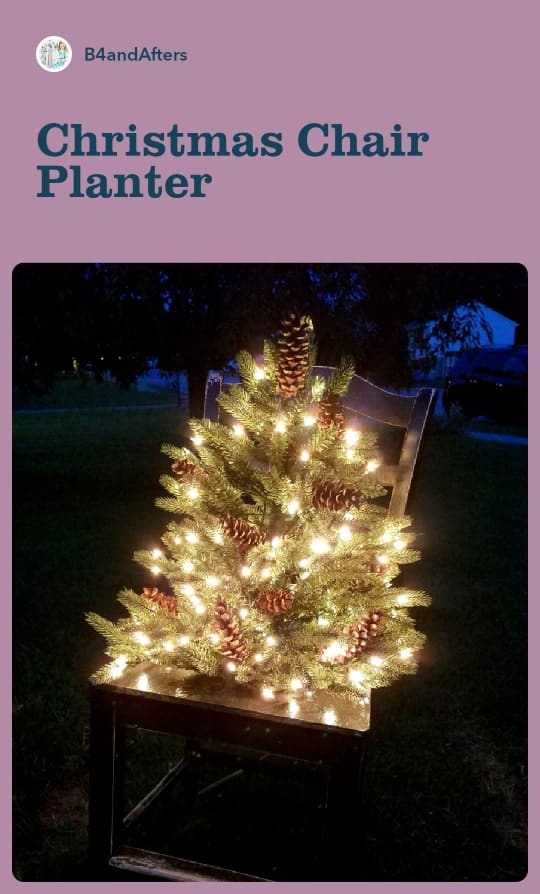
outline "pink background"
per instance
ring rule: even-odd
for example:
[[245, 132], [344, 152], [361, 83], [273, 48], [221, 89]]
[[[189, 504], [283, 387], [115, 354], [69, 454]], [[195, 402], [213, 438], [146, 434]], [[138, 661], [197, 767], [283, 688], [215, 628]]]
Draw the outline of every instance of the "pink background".
[[[539, 282], [538, 239], [538, 31], [533, 0], [455, 0], [445, 3], [428, 0], [379, 0], [378, 4], [346, 0], [277, 0], [266, 4], [240, 0], [162, 0], [152, 3], [99, 0], [84, 5], [63, 0], [29, 1], [4, 9], [2, 66], [9, 99], [4, 113], [2, 205], [6, 227], [2, 241], [1, 364], [2, 409], [9, 429], [10, 269], [21, 261], [516, 261], [528, 266], [532, 297]], [[183, 130], [282, 131], [286, 150], [278, 159], [80, 159], [86, 171], [145, 171], [153, 162], [164, 172], [210, 172], [214, 178], [206, 199], [112, 200], [36, 199], [39, 181], [35, 165], [48, 163], [38, 151], [35, 137], [41, 124], [54, 121], [80, 122], [90, 131], [124, 130], [133, 121], [140, 131], [168, 129], [175, 121]], [[388, 132], [397, 121], [407, 130], [428, 130], [431, 136], [423, 159], [307, 158], [296, 148], [296, 132], [308, 121], [341, 122], [348, 130]], [[137, 44], [189, 51], [186, 63], [83, 63], [84, 45], [126, 50]], [[34, 52], [40, 38], [58, 33], [71, 43], [75, 57], [66, 72], [53, 75], [39, 69]], [[9, 799], [4, 795], [1, 805], [3, 825], [1, 873], [3, 885], [16, 886], [9, 872]], [[1, 467], [5, 493], [9, 487], [10, 444], [4, 438]], [[6, 500], [2, 508], [3, 542], [9, 562], [9, 512]], [[530, 306], [531, 340], [538, 334], [538, 315], [534, 297]], [[8, 672], [10, 641], [4, 624], [2, 660]], [[530, 875], [524, 886], [539, 878], [533, 851]], [[9, 789], [8, 761], [2, 763], [3, 791]], [[7, 685], [1, 692], [6, 718], [10, 710]], [[531, 816], [537, 829], [537, 797], [532, 798]], [[533, 382], [538, 361], [533, 352], [531, 362]], [[6, 723], [2, 724], [4, 745], [9, 748]], [[538, 621], [538, 612], [531, 606], [531, 622]], [[538, 434], [531, 425], [531, 444]]]

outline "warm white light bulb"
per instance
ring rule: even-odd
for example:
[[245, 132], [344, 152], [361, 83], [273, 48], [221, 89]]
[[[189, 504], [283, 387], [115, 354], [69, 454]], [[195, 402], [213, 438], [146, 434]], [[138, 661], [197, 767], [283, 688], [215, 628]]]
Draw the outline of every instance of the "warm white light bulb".
[[194, 445], [198, 446], [202, 445], [204, 439], [201, 435], [197, 434], [198, 435], [194, 435], [191, 439]]
[[208, 587], [213, 588], [220, 585], [221, 582], [219, 578], [215, 576], [211, 575], [206, 578], [206, 583]]
[[270, 635], [266, 637], [266, 641], [267, 645], [271, 646], [275, 646], [277, 644], [277, 640], [272, 636]]
[[410, 658], [411, 657], [413, 653], [411, 649], [409, 648], [404, 648], [399, 653], [401, 658], [405, 660]]
[[293, 678], [290, 682], [290, 688], [295, 691], [302, 689], [303, 684], [301, 680], [298, 678]]
[[236, 437], [241, 437], [245, 435], [245, 431], [244, 426], [238, 423], [234, 423], [232, 427], [233, 432]]
[[355, 459], [356, 455], [355, 451], [351, 448], [347, 448], [345, 452], [345, 455], [348, 460], [352, 460]]
[[162, 645], [163, 649], [168, 652], [172, 652], [174, 649], [174, 644], [170, 641], [166, 641], [162, 643]]
[[316, 554], [321, 555], [330, 552], [330, 544], [323, 538], [318, 537], [314, 538], [311, 544], [311, 550]]
[[200, 615], [205, 614], [206, 610], [206, 607], [200, 602], [195, 605], [195, 610], [196, 614]]
[[213, 536], [213, 539], [216, 544], [221, 545], [224, 543], [224, 539], [222, 534], [220, 532], [216, 532]]
[[275, 549], [279, 548], [282, 542], [282, 538], [278, 536], [276, 536], [272, 538], [271, 543], [272, 548]]
[[249, 566], [245, 565], [241, 568], [240, 572], [242, 577], [247, 578], [251, 575], [252, 571], [252, 570]]
[[308, 450], [304, 449], [300, 452], [300, 457], [299, 457], [302, 462], [308, 462], [310, 458], [310, 454]]
[[307, 427], [311, 427], [316, 424], [316, 417], [311, 414], [305, 414], [303, 418], [303, 424]]
[[388, 556], [384, 554], [377, 556], [377, 560], [380, 565], [387, 565], [389, 560], [388, 561]]
[[351, 528], [347, 525], [342, 525], [339, 530], [339, 537], [344, 541], [350, 540], [352, 536], [352, 532]]
[[235, 671], [236, 671], [236, 665], [233, 661], [229, 662], [226, 665], [227, 670], [232, 673]]
[[162, 555], [162, 551], [159, 549], [154, 549], [152, 552], [152, 558], [157, 559], [159, 559]]
[[262, 687], [261, 692], [262, 697], [267, 700], [269, 700], [274, 699], [274, 691], [269, 687]]
[[182, 635], [178, 640], [180, 645], [184, 647], [185, 647], [189, 644], [190, 640], [189, 636], [186, 635]]
[[344, 433], [344, 439], [347, 445], [351, 447], [357, 444], [359, 440], [360, 436], [358, 431], [351, 429], [346, 429]]
[[371, 656], [369, 660], [372, 665], [376, 667], [381, 667], [384, 663], [384, 659], [378, 656]]
[[197, 487], [192, 486], [187, 489], [186, 493], [189, 498], [193, 500], [197, 499], [199, 497], [200, 493]]
[[191, 598], [195, 597], [195, 591], [194, 587], [190, 584], [186, 584], [182, 586], [182, 590], [183, 594]]
[[328, 709], [323, 712], [323, 720], [325, 724], [330, 725], [335, 725], [337, 722], [337, 717], [336, 712], [332, 709]]
[[181, 543], [181, 539], [179, 536], [175, 536], [174, 538], [174, 542], [177, 546], [178, 545]]
[[287, 507], [288, 514], [293, 515], [297, 513], [300, 507], [300, 502], [296, 499], [292, 499], [289, 503]]
[[285, 420], [284, 419], [280, 419], [276, 422], [275, 427], [275, 431], [278, 433], [285, 433], [287, 428], [287, 424]]
[[405, 541], [399, 538], [398, 538], [394, 541], [393, 545], [395, 550], [398, 551], [402, 550], [406, 546]]
[[220, 636], [216, 633], [211, 631], [208, 635], [209, 639], [214, 645], [218, 644], [220, 640]]
[[249, 611], [247, 608], [243, 607], [239, 610], [239, 614], [240, 618], [244, 619], [249, 615]]
[[398, 605], [405, 605], [409, 602], [409, 597], [405, 594], [399, 594], [397, 597], [396, 601]]
[[377, 460], [369, 460], [366, 465], [366, 471], [369, 473], [376, 471], [380, 464]]
[[330, 624], [330, 620], [322, 616], [319, 616], [317, 620], [318, 626], [323, 627], [328, 627]]
[[272, 576], [272, 572], [270, 568], [266, 567], [264, 567], [261, 571], [261, 577], [265, 579], [267, 579], [271, 577]]
[[336, 641], [331, 643], [323, 650], [322, 655], [323, 660], [328, 661], [332, 661], [338, 657], [342, 657], [346, 655], [347, 651], [344, 645]]
[[194, 570], [194, 564], [191, 560], [186, 560], [182, 565], [183, 572], [190, 573]]
[[356, 669], [351, 669], [348, 674], [349, 678], [353, 685], [358, 686], [362, 684], [365, 679], [365, 675], [360, 671]]
[[187, 532], [185, 536], [186, 541], [191, 544], [194, 544], [198, 542], [198, 535], [194, 532]]
[[257, 366], [255, 366], [254, 373], [254, 378], [258, 381], [262, 381], [265, 377], [265, 372], [264, 368]]
[[254, 656], [254, 661], [257, 663], [261, 663], [263, 660], [264, 656], [260, 653], [256, 653]]
[[161, 572], [160, 566], [154, 565], [150, 568], [151, 573], [155, 575], [159, 575]]

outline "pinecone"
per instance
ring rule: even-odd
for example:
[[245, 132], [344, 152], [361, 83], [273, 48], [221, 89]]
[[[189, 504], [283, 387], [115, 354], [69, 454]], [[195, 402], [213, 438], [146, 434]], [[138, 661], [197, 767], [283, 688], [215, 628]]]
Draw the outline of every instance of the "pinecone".
[[361, 493], [353, 488], [344, 485], [338, 482], [326, 480], [328, 481], [317, 482], [313, 490], [313, 505], [317, 508], [324, 508], [336, 511], [349, 509], [358, 507], [363, 501], [363, 497]]
[[180, 460], [176, 460], [171, 467], [174, 474], [182, 481], [191, 478], [198, 478], [202, 477], [203, 473], [199, 466], [184, 458]]
[[143, 588], [143, 596], [152, 602], [157, 606], [172, 614], [176, 614], [177, 608], [177, 603], [175, 598], [171, 596], [168, 596], [162, 592], [158, 591], [158, 588]]
[[294, 598], [293, 593], [289, 590], [281, 588], [267, 591], [259, 596], [257, 602], [257, 606], [261, 612], [271, 615], [274, 614], [281, 614], [289, 610], [293, 604]]
[[329, 392], [325, 392], [322, 397], [319, 403], [317, 417], [319, 423], [322, 427], [327, 428], [334, 426], [338, 429], [340, 433], [344, 430], [345, 422], [345, 417], [342, 404], [339, 395]]
[[229, 538], [238, 543], [241, 551], [245, 552], [252, 547], [256, 546], [265, 541], [266, 535], [257, 526], [242, 519], [228, 514], [222, 521], [222, 525]]
[[230, 658], [238, 663], [243, 662], [247, 656], [247, 647], [244, 639], [240, 631], [240, 626], [239, 621], [228, 604], [223, 600], [218, 600], [215, 609], [215, 617], [214, 628], [221, 636], [217, 650], [222, 656]]
[[310, 335], [313, 328], [312, 320], [308, 317], [302, 316], [292, 312], [288, 319], [284, 321], [278, 341], [279, 354], [278, 359], [278, 393], [285, 398], [293, 397], [304, 385], [309, 366]]
[[358, 656], [367, 647], [369, 640], [377, 635], [378, 629], [382, 616], [380, 612], [376, 611], [363, 616], [351, 626], [349, 632], [352, 642], [348, 649], [347, 654], [348, 658], [352, 658]]

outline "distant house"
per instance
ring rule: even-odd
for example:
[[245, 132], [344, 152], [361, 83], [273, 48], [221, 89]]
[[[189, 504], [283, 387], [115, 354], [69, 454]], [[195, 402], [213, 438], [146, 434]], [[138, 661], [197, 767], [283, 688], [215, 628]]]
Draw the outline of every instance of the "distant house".
[[435, 320], [420, 324], [412, 324], [408, 327], [409, 351], [412, 365], [415, 372], [415, 378], [429, 379], [434, 382], [441, 381], [448, 375], [458, 356], [464, 351], [473, 347], [491, 346], [496, 347], [510, 346], [515, 343], [516, 331], [519, 324], [484, 304], [478, 302], [476, 312], [471, 314], [471, 310], [465, 306], [457, 308], [456, 314], [462, 328], [462, 338], [457, 341], [447, 341], [439, 331], [439, 321]]

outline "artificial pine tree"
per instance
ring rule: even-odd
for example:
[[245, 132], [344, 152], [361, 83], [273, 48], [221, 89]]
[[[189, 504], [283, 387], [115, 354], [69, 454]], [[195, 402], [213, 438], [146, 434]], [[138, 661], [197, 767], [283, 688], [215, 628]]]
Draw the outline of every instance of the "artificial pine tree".
[[385, 509], [373, 501], [385, 491], [374, 479], [375, 435], [368, 430], [345, 427], [341, 401], [355, 369], [345, 360], [326, 382], [313, 376], [315, 355], [311, 320], [292, 313], [278, 337], [265, 345], [263, 368], [245, 351], [237, 359], [242, 384], [230, 387], [220, 398], [221, 407], [236, 421], [230, 426], [203, 420], [190, 420], [193, 449], [165, 445], [163, 451], [173, 460], [171, 473], [161, 478], [168, 495], [157, 502], [173, 516], [162, 539], [164, 548], [137, 553], [136, 558], [156, 580], [140, 594], [125, 589], [118, 598], [130, 614], [115, 624], [91, 613], [87, 620], [107, 638], [111, 661], [95, 676], [99, 681], [119, 677], [127, 665], [150, 661], [158, 665], [176, 666], [205, 675], [222, 675], [259, 688], [262, 698], [293, 689], [296, 699], [322, 688], [354, 698], [416, 669], [415, 656], [424, 641], [407, 609], [430, 602], [424, 593], [392, 585], [402, 565], [419, 558], [411, 546], [408, 518], [388, 518]]

